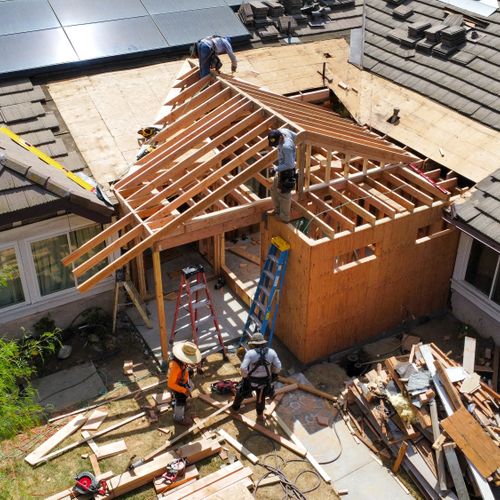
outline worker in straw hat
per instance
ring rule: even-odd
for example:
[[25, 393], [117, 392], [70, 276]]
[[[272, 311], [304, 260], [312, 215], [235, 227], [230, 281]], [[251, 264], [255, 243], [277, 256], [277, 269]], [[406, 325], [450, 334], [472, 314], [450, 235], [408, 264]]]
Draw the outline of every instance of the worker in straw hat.
[[255, 390], [256, 395], [256, 403], [257, 421], [264, 422], [265, 397], [274, 397], [274, 389], [273, 384], [277, 376], [281, 369], [281, 362], [276, 352], [267, 346], [267, 341], [261, 333], [254, 333], [251, 337], [248, 344], [250, 348], [246, 353], [240, 367], [242, 378], [237, 391], [231, 410], [238, 413], [242, 402], [245, 398], [250, 397]]
[[173, 345], [172, 352], [172, 359], [169, 364], [168, 380], [167, 384], [172, 393], [174, 404], [174, 413], [173, 417], [174, 423], [187, 426], [192, 424], [191, 419], [185, 415], [187, 398], [191, 396], [191, 391], [193, 388], [190, 378], [193, 372], [193, 367], [201, 362], [201, 353], [197, 346], [191, 342], [188, 341], [184, 342], [178, 342]]

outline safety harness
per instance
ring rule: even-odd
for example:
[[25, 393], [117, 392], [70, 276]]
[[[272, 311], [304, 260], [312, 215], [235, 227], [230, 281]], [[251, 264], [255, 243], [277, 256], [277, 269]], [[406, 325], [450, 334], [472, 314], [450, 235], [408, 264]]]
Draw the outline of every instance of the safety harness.
[[266, 358], [269, 348], [265, 347], [266, 348], [255, 349], [259, 355], [259, 359], [253, 367], [249, 372], [247, 377], [252, 381], [250, 382], [259, 383], [259, 385], [264, 385], [258, 380], [264, 377], [252, 377], [252, 375], [260, 366], [264, 366], [266, 373], [266, 385], [270, 385], [272, 380], [271, 372], [269, 368], [270, 362]]

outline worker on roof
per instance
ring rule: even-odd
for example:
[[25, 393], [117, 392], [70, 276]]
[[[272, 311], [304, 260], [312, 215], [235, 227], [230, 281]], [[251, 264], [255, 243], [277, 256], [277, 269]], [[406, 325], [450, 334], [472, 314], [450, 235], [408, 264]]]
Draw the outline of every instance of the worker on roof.
[[218, 72], [222, 66], [222, 63], [217, 55], [227, 53], [231, 61], [231, 71], [234, 72], [237, 70], [237, 60], [232, 48], [231, 42], [229, 37], [225, 37], [213, 35], [202, 39], [196, 42], [191, 46], [190, 53], [191, 57], [196, 57], [199, 59], [200, 77], [202, 78], [208, 75], [212, 69]]
[[190, 378], [193, 373], [193, 367], [201, 362], [201, 354], [197, 346], [191, 342], [188, 341], [184, 342], [179, 342], [175, 343], [172, 349], [172, 358], [169, 364], [169, 368], [167, 385], [172, 393], [174, 408], [173, 421], [178, 424], [188, 426], [192, 425], [192, 420], [185, 414], [187, 401], [187, 398], [191, 397], [191, 392], [193, 388]]
[[295, 165], [296, 159], [296, 147], [295, 142], [297, 134], [289, 129], [283, 128], [270, 130], [268, 134], [268, 139], [269, 147], [278, 147], [278, 164], [270, 170], [274, 178], [271, 190], [271, 195], [274, 206], [274, 210], [273, 214], [279, 217], [283, 222], [287, 223], [290, 221], [291, 193], [295, 186], [297, 177]]
[[248, 343], [250, 348], [246, 353], [240, 367], [242, 378], [235, 396], [231, 410], [234, 412], [238, 412], [244, 399], [251, 396], [254, 390], [256, 393], [256, 403], [257, 421], [264, 422], [265, 397], [274, 397], [274, 383], [281, 368], [281, 362], [276, 352], [267, 346], [267, 341], [261, 333], [254, 333], [251, 337]]

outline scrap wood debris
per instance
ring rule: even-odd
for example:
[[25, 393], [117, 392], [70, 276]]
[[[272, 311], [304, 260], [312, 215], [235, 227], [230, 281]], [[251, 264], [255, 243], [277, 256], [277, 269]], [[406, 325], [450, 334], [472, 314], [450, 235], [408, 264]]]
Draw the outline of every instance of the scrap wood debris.
[[410, 355], [389, 358], [358, 378], [351, 380], [338, 400], [351, 433], [387, 462], [392, 464], [392, 471], [397, 472], [400, 467], [407, 472], [426, 498], [457, 498], [461, 500], [476, 495], [486, 499], [494, 499], [491, 485], [500, 486], [500, 418], [499, 414], [500, 396], [491, 387], [480, 380], [477, 374], [468, 372], [460, 365], [446, 356], [437, 346], [432, 344], [413, 346]]

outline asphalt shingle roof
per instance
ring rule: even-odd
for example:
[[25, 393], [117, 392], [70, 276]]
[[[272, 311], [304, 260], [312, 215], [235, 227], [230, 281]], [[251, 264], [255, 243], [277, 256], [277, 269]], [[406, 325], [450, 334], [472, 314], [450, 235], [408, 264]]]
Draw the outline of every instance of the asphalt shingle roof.
[[[413, 90], [492, 128], [500, 131], [500, 34], [500, 8], [485, 19], [436, 0], [403, 0], [402, 4], [414, 11], [406, 19], [392, 15], [399, 5], [383, 0], [365, 0], [363, 67], [381, 76]], [[443, 24], [450, 26], [446, 30], [450, 37], [457, 36], [463, 26], [466, 30], [466, 42], [459, 45], [458, 49], [445, 56], [437, 54], [436, 49], [441, 41], [441, 32], [438, 26]], [[420, 38], [409, 36], [410, 30], [430, 24], [429, 35], [422, 33]], [[471, 38], [474, 30], [478, 38]], [[467, 23], [463, 23], [460, 14]], [[432, 42], [425, 41], [430, 37]]]
[[455, 204], [455, 218], [465, 223], [474, 229], [480, 232], [495, 242], [500, 244], [500, 168], [475, 186], [475, 190], [467, 201], [459, 204]]

